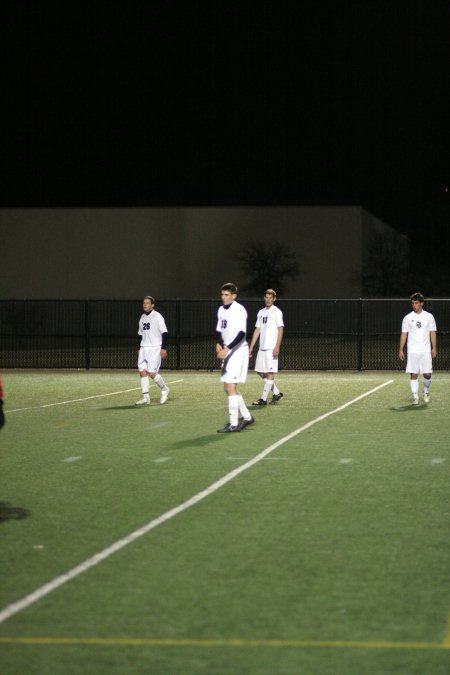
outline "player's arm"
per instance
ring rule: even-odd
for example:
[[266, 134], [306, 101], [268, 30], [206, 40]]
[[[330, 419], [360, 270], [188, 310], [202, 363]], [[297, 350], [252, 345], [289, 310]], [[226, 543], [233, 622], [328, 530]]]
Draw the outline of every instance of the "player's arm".
[[278, 327], [278, 332], [277, 341], [275, 346], [273, 350], [273, 355], [274, 357], [278, 356], [280, 349], [281, 344], [283, 337], [284, 329], [283, 325]]
[[161, 357], [163, 358], [167, 358], [167, 346], [168, 332], [166, 331], [161, 334], [161, 342], [162, 340], [161, 348]]
[[255, 345], [259, 338], [260, 334], [260, 328], [256, 327], [254, 330], [253, 334], [249, 348], [249, 354], [250, 358], [252, 356], [252, 352]]
[[436, 357], [437, 353], [437, 335], [436, 331], [430, 331], [431, 352], [433, 358]]
[[404, 353], [405, 347], [407, 340], [407, 332], [402, 332], [400, 336], [399, 353], [399, 358], [402, 362], [404, 359], [405, 354]]
[[246, 333], [240, 330], [233, 340], [227, 345], [223, 345], [217, 353], [218, 358], [223, 359], [227, 356], [232, 349], [242, 341], [246, 337]]
[[215, 334], [216, 347], [215, 348], [217, 356], [222, 349], [223, 349], [224, 345], [222, 337], [221, 332], [217, 330]]

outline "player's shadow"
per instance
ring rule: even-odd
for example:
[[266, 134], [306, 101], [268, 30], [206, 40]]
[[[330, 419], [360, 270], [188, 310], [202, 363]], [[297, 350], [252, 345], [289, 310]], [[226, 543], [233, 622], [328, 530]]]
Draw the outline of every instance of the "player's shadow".
[[196, 437], [189, 439], [184, 439], [171, 444], [168, 446], [172, 449], [177, 449], [194, 448], [203, 447], [211, 444], [211, 442], [215, 442], [220, 441], [224, 434], [209, 434], [204, 436]]
[[132, 404], [128, 405], [122, 405], [112, 406], [97, 408], [97, 411], [107, 411], [128, 410], [134, 410], [138, 411], [142, 408], [147, 408], [150, 406], [136, 406], [135, 404]]
[[418, 405], [408, 404], [404, 406], [394, 407], [390, 407], [390, 411], [398, 413], [403, 413], [408, 412], [417, 414], [419, 410], [420, 411], [423, 411], [427, 409], [427, 405]]
[[0, 502], [0, 523], [5, 522], [9, 520], [19, 520], [24, 519], [31, 515], [31, 512], [25, 508], [12, 506], [9, 504], [4, 502]]

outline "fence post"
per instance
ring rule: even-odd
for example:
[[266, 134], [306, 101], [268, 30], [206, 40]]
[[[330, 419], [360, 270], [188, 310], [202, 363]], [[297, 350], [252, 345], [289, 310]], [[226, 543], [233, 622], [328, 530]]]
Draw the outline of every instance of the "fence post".
[[84, 313], [85, 333], [84, 337], [85, 359], [85, 369], [88, 370], [90, 369], [90, 351], [89, 328], [89, 301], [85, 299], [84, 306]]
[[358, 365], [357, 367], [358, 371], [362, 371], [363, 367], [363, 300], [361, 297], [358, 302], [358, 318], [357, 323], [358, 329], [357, 327], [358, 333]]
[[181, 370], [181, 300], [178, 298], [176, 301], [176, 341], [177, 347], [176, 366], [176, 370]]

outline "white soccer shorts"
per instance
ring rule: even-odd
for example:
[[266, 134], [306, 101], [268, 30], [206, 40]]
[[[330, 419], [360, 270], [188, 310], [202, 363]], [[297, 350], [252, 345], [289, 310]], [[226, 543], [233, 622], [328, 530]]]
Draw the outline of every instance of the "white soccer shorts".
[[139, 372], [146, 371], [150, 373], [157, 372], [159, 371], [161, 364], [161, 346], [155, 347], [142, 347], [139, 349], [138, 362], [138, 368]]
[[234, 352], [232, 351], [226, 358], [223, 363], [221, 381], [225, 383], [245, 383], [247, 378], [249, 359], [249, 350], [248, 345], [243, 345]]
[[406, 373], [423, 374], [423, 373], [427, 374], [432, 372], [432, 358], [431, 353], [427, 351], [428, 352], [416, 352], [408, 353], [406, 369]]
[[255, 366], [255, 371], [258, 373], [278, 373], [278, 358], [273, 358], [273, 350], [258, 350]]

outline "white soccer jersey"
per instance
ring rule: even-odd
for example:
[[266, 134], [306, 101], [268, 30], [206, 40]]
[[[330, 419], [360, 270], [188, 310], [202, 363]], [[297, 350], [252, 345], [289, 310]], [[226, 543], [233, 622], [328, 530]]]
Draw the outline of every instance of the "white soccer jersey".
[[255, 327], [260, 329], [259, 344], [259, 350], [273, 350], [278, 340], [278, 328], [284, 326], [283, 315], [280, 309], [273, 304], [270, 308], [264, 307], [258, 312]]
[[422, 352], [431, 351], [430, 331], [436, 331], [436, 325], [435, 320], [432, 314], [424, 310], [419, 313], [412, 311], [403, 318], [402, 325], [402, 333], [406, 332], [408, 334], [407, 341], [407, 348], [409, 353], [414, 352]]
[[141, 347], [160, 347], [162, 343], [162, 333], [168, 332], [164, 319], [160, 313], [153, 309], [151, 312], [142, 314], [139, 321], [139, 328], [138, 333], [141, 337]]
[[[241, 330], [246, 334], [247, 326], [247, 311], [240, 303], [233, 301], [229, 306], [221, 306], [218, 311], [218, 318], [216, 330], [221, 333], [222, 339], [225, 345], [229, 345]], [[245, 341], [241, 344], [247, 344]]]

